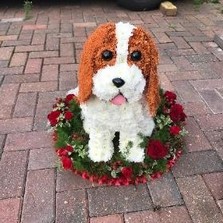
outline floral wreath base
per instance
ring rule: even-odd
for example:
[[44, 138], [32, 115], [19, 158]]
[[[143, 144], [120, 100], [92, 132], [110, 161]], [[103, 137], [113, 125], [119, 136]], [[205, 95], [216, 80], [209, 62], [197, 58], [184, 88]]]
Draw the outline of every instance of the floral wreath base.
[[169, 91], [164, 92], [161, 88], [160, 90], [161, 102], [158, 109], [157, 114], [154, 119], [155, 123], [155, 127], [151, 136], [152, 137], [143, 137], [143, 146], [146, 156], [143, 163], [130, 162], [125, 160], [120, 153], [118, 149], [119, 139], [119, 135], [117, 132], [113, 141], [115, 150], [114, 154], [111, 160], [107, 162], [93, 162], [88, 156], [88, 136], [83, 128], [83, 121], [81, 118], [81, 109], [74, 95], [67, 95], [66, 98], [57, 98], [52, 110], [48, 115], [49, 123], [53, 132], [53, 139], [56, 152], [60, 160], [60, 165], [65, 169], [70, 170], [83, 178], [100, 184], [117, 185], [124, 185], [144, 183], [151, 179], [159, 178], [164, 173], [168, 171], [174, 166], [176, 161], [182, 153], [184, 145], [183, 138], [187, 133], [184, 127], [186, 116], [181, 105], [176, 102], [176, 94]]

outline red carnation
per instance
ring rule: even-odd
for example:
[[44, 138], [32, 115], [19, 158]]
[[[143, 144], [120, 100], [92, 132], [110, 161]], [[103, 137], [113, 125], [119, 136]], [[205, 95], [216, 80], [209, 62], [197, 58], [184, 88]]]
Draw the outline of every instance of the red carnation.
[[61, 158], [62, 164], [64, 169], [71, 169], [72, 167], [72, 161], [69, 157], [63, 156]]
[[186, 116], [184, 112], [183, 111], [183, 107], [179, 104], [175, 104], [171, 106], [170, 111], [170, 117], [173, 122], [184, 121], [185, 121]]
[[175, 104], [175, 101], [177, 97], [175, 93], [168, 91], [166, 91], [164, 95], [164, 96], [169, 103], [171, 104]]
[[178, 135], [180, 133], [181, 129], [179, 126], [171, 126], [170, 129], [170, 134], [174, 135]]
[[166, 147], [158, 140], [150, 140], [149, 144], [147, 148], [147, 155], [151, 157], [152, 159], [156, 160], [164, 158], [168, 153], [168, 151], [167, 147]]
[[123, 167], [121, 170], [121, 172], [123, 175], [124, 176], [127, 178], [130, 178], [132, 176], [132, 172], [133, 172], [131, 167]]
[[56, 110], [57, 111], [52, 111], [52, 112], [47, 115], [49, 116], [47, 116], [49, 121], [51, 125], [51, 126], [55, 126], [58, 122], [58, 119], [61, 113], [60, 111]]
[[65, 99], [65, 102], [68, 103], [72, 100], [74, 99], [75, 95], [73, 94], [68, 94]]
[[64, 149], [69, 152], [73, 152], [73, 147], [69, 145], [67, 145]]
[[62, 148], [63, 149], [58, 149], [57, 152], [58, 156], [62, 157], [63, 156], [68, 156], [68, 151]]
[[66, 111], [65, 114], [65, 119], [68, 120], [72, 119], [73, 115], [72, 112], [68, 111]]

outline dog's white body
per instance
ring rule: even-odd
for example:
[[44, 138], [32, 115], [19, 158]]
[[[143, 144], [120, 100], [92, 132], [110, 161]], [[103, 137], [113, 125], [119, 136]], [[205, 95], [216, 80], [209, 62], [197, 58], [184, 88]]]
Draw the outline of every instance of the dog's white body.
[[[155, 125], [152, 117], [150, 116], [149, 109], [144, 100], [144, 90], [146, 85], [146, 81], [140, 68], [134, 64], [130, 65], [127, 61], [128, 55], [128, 43], [129, 39], [132, 35], [133, 31], [136, 27], [129, 24], [117, 23], [116, 28], [117, 47], [116, 50], [117, 54], [116, 63], [111, 66], [107, 66], [99, 69], [93, 76], [92, 96], [85, 102], [80, 104], [84, 121], [84, 128], [90, 137], [88, 145], [89, 149], [89, 158], [95, 162], [108, 161], [112, 158], [114, 150], [112, 141], [116, 131], [120, 133], [119, 149], [125, 158], [127, 160], [133, 162], [143, 162], [145, 155], [144, 148], [142, 148], [140, 144], [144, 141], [140, 135], [147, 136], [151, 135]], [[112, 101], [118, 94], [124, 97], [126, 101], [120, 105], [113, 104]], [[121, 78], [125, 84], [120, 87], [115, 86], [113, 82], [114, 78]], [[72, 93], [78, 96], [78, 89], [68, 92], [70, 94]]]

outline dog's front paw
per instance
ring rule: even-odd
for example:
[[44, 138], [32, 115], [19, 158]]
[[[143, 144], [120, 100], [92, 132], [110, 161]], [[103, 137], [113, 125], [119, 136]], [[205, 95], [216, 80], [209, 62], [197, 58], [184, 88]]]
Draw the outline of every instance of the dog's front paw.
[[142, 138], [139, 136], [138, 135], [130, 137], [131, 139], [131, 141], [129, 141], [129, 137], [126, 137], [129, 135], [121, 134], [120, 135], [120, 151], [127, 161], [134, 162], [143, 162], [145, 157], [144, 147], [143, 149], [140, 145], [142, 142]]
[[139, 147], [134, 147], [136, 148], [131, 148], [128, 152], [128, 154], [126, 156], [126, 160], [132, 162], [143, 162], [145, 157], [144, 149], [143, 149]]
[[88, 144], [89, 148], [88, 155], [91, 160], [95, 162], [100, 162], [104, 161], [105, 162], [109, 161], [112, 157], [114, 151], [111, 134], [108, 133], [106, 134], [98, 132], [94, 132], [94, 134], [93, 135], [91, 131], [90, 135], [90, 139]]

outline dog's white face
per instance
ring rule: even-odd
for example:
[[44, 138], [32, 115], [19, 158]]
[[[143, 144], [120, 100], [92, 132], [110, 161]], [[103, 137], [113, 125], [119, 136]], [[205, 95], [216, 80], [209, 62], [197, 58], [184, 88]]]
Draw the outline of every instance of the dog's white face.
[[[130, 103], [135, 102], [139, 100], [143, 97], [143, 92], [146, 85], [146, 81], [140, 68], [140, 67], [135, 65], [133, 61], [138, 61], [142, 58], [141, 52], [137, 50], [129, 52], [129, 41], [133, 33], [136, 28], [128, 23], [117, 23], [115, 27], [115, 33], [117, 42], [116, 46], [115, 53], [108, 49], [103, 50], [101, 54], [102, 58], [107, 61], [114, 59], [113, 57], [116, 56], [114, 64], [105, 66], [98, 70], [96, 72], [93, 76], [93, 86], [92, 93], [100, 99], [114, 104], [119, 105], [126, 103]], [[131, 59], [131, 62], [127, 61]]]

